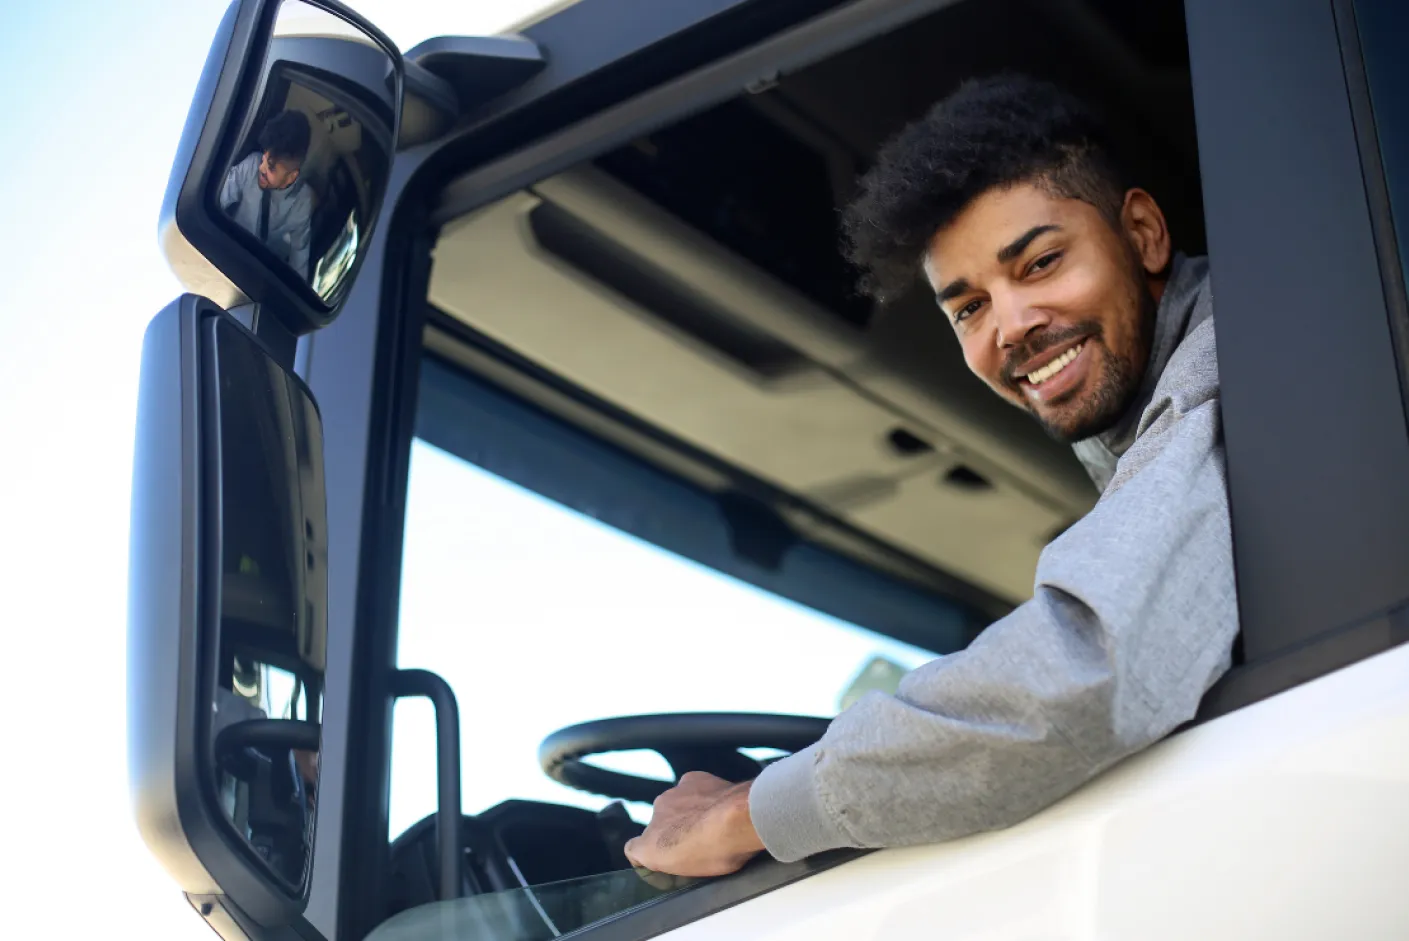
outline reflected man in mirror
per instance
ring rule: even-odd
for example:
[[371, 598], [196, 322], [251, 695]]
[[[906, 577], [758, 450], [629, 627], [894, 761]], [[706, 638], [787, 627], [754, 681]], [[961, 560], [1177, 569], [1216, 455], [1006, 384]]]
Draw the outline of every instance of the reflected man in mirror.
[[221, 208], [243, 227], [251, 232], [305, 281], [308, 277], [308, 261], [311, 232], [312, 193], [300, 179], [300, 172], [310, 144], [311, 129], [307, 117], [297, 110], [287, 110], [270, 119], [259, 136], [260, 151], [250, 154], [230, 168], [221, 187], [219, 201]]
[[1238, 624], [1208, 264], [1176, 251], [1160, 206], [1116, 165], [1101, 124], [1085, 104], [1042, 82], [1011, 76], [966, 83], [884, 147], [843, 217], [847, 256], [864, 271], [863, 289], [884, 303], [924, 280], [976, 377], [1074, 449], [1101, 494], [1096, 506], [1043, 550], [1031, 599], [986, 629], [968, 648], [911, 671], [893, 694], [870, 690], [837, 716], [817, 744], [768, 765], [753, 782], [734, 783], [692, 772], [657, 800], [650, 825], [625, 848], [634, 864], [678, 875], [709, 876], [733, 872], [761, 851], [788, 862], [830, 849], [935, 843], [1011, 826], [1049, 806], [1113, 765], [1162, 739], [1194, 716], [1205, 692], [1231, 665]]

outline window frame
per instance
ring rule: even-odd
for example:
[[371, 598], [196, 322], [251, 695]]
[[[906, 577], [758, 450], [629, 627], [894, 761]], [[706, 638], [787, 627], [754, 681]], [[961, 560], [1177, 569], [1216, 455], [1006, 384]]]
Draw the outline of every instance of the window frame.
[[[1201, 718], [1212, 718], [1409, 640], [1409, 541], [1392, 537], [1409, 518], [1409, 497], [1388, 472], [1328, 491], [1318, 481], [1345, 477], [1348, 453], [1371, 456], [1357, 463], [1395, 470], [1409, 465], [1403, 392], [1392, 350], [1391, 306], [1403, 304], [1403, 290], [1376, 265], [1373, 213], [1385, 211], [1364, 175], [1335, 8], [1347, 0], [1185, 0], [1215, 292], [1224, 300], [1218, 324], [1235, 556], [1247, 659], [1211, 692]], [[952, 0], [854, 0], [799, 25], [782, 22], [741, 51], [661, 79], [661, 61], [695, 53], [688, 43], [703, 27], [645, 41], [595, 65], [601, 76], [572, 85], [591, 69], [569, 62], [570, 79], [550, 74], [482, 122], [408, 167], [399, 160], [391, 191], [395, 208], [337, 325], [300, 345], [300, 359], [326, 412], [332, 554], [332, 614], [354, 640], [330, 658], [324, 774], [334, 778], [320, 809], [339, 820], [320, 829], [314, 896], [341, 937], [362, 937], [375, 921], [375, 886], [385, 866], [388, 752], [403, 518], [431, 249], [437, 224], [724, 97], [775, 68], [823, 57]], [[646, 939], [858, 855], [839, 853], [788, 866], [770, 862], [583, 930], [604, 941]], [[571, 35], [619, 0], [586, 0], [526, 31], [531, 38], [569, 50], [587, 42]], [[1275, 337], [1285, 345], [1272, 357], [1263, 326], [1230, 311], [1272, 308], [1302, 329]], [[1308, 425], [1325, 434], [1304, 461], [1277, 461], [1281, 441]], [[1269, 248], [1266, 232], [1299, 231], [1291, 205], [1318, 222], [1323, 238]], [[1369, 311], [1350, 336], [1318, 313], [1345, 308]], [[1283, 382], [1287, 372], [1331, 375], [1339, 381], [1315, 383], [1318, 398]], [[1277, 281], [1285, 271], [1318, 271], [1313, 289]], [[447, 165], [478, 164], [451, 180]], [[1377, 536], [1371, 545], [1355, 546], [1366, 531]], [[753, 5], [719, 2], [736, 13]]]
[[[1409, 451], [1404, 394], [1397, 371], [1393, 306], [1403, 304], [1403, 289], [1381, 267], [1372, 211], [1384, 211], [1366, 180], [1352, 106], [1355, 36], [1335, 14], [1340, 0], [1185, 0], [1191, 58], [1217, 323], [1221, 390], [1244, 662], [1221, 680], [1204, 700], [1201, 721], [1240, 708], [1404, 642], [1409, 580], [1409, 495]], [[1316, 442], [1287, 461], [1287, 444], [1314, 428]], [[1276, 311], [1275, 337], [1266, 322], [1238, 311]], [[1303, 231], [1315, 222], [1317, 238], [1279, 239], [1281, 233]], [[1322, 315], [1346, 309], [1365, 312], [1353, 320]], [[1315, 279], [1287, 279], [1287, 272], [1316, 272]], [[1285, 376], [1315, 376], [1316, 382], [1287, 382]]]

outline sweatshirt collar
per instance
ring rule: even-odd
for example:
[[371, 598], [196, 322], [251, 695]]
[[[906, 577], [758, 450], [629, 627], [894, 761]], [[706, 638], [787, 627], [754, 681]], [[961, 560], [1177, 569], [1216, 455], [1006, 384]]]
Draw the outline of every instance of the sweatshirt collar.
[[1128, 408], [1110, 429], [1095, 437], [1076, 443], [1072, 448], [1099, 489], [1103, 490], [1113, 476], [1117, 462], [1133, 443], [1138, 433], [1140, 419], [1152, 400], [1157, 385], [1172, 356], [1191, 328], [1197, 325], [1191, 322], [1198, 297], [1207, 277], [1207, 258], [1201, 257], [1191, 258], [1177, 252], [1172, 260], [1171, 273], [1158, 306], [1150, 355], [1139, 392]]

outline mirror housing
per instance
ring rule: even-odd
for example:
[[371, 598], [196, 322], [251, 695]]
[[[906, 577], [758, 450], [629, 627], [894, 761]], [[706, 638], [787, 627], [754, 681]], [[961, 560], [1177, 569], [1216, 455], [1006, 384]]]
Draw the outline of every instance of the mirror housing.
[[128, 658], [128, 758], [131, 793], [139, 833], [173, 878], [190, 895], [221, 896], [253, 920], [270, 927], [287, 923], [303, 912], [309, 892], [326, 635], [327, 556], [322, 433], [314, 397], [243, 326], [210, 301], [186, 294], [153, 319], [144, 338], [135, 447], [129, 565]]
[[[269, 307], [295, 337], [331, 324], [344, 301], [381, 212], [400, 129], [405, 67], [399, 50], [375, 26], [335, 0], [233, 0], [217, 31], [188, 113], [163, 204], [158, 236], [169, 265], [185, 288], [229, 310], [252, 302]], [[286, 142], [269, 146], [270, 122], [290, 111], [274, 138], [294, 142], [292, 154]], [[306, 123], [291, 139], [286, 125]]]

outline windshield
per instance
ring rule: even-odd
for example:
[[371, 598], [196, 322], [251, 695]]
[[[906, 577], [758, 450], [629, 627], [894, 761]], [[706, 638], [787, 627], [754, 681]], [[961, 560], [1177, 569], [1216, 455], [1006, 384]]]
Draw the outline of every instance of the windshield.
[[[755, 712], [833, 717], [851, 685], [893, 686], [901, 671], [933, 659], [933, 654], [835, 619], [674, 555], [518, 486], [417, 439], [413, 444], [406, 516], [398, 652], [400, 667], [431, 669], [445, 678], [457, 695], [462, 725], [463, 812], [474, 815], [511, 798], [539, 800], [599, 809], [612, 799], [571, 789], [549, 779], [538, 766], [537, 747], [546, 736], [564, 726], [608, 717], [677, 712]], [[434, 712], [425, 700], [404, 700], [396, 706], [393, 746], [390, 837], [436, 810]], [[654, 752], [622, 752], [591, 759], [605, 767], [671, 781], [669, 766]], [[631, 804], [631, 817], [645, 822], [650, 806]]]

